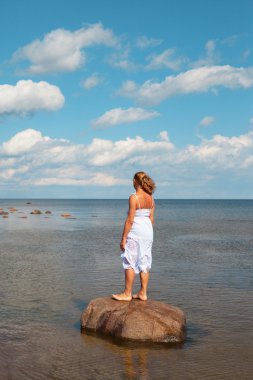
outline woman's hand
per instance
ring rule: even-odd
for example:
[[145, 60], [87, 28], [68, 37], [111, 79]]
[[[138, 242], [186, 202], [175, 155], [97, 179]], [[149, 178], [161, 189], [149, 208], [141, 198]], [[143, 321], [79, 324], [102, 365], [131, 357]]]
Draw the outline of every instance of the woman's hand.
[[123, 253], [125, 251], [126, 239], [126, 238], [122, 238], [121, 242], [120, 243], [120, 248]]

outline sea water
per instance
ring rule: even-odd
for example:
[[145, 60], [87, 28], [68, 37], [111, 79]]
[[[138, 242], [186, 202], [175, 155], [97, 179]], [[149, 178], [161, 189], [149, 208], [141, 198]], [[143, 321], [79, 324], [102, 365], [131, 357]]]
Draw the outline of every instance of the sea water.
[[[184, 344], [168, 346], [164, 345], [140, 344], [130, 342], [120, 343], [92, 335], [80, 334], [80, 315], [91, 299], [106, 296], [123, 290], [124, 276], [121, 264], [119, 245], [128, 204], [127, 200], [48, 200], [41, 200], [12, 200], [0, 200], [0, 207], [7, 211], [10, 206], [18, 209], [6, 218], [0, 218], [0, 379], [57, 379], [61, 380], [90, 379], [167, 379], [171, 380], [236, 379], [247, 380], [252, 379], [253, 367], [253, 277], [252, 273], [253, 255], [253, 200], [156, 200], [153, 253], [153, 260], [148, 293], [149, 298], [176, 305], [185, 311], [187, 319], [187, 338]], [[39, 209], [44, 213], [39, 215], [29, 214], [34, 209]], [[70, 213], [73, 219], [61, 217], [63, 213]], [[138, 290], [139, 280], [137, 276], [134, 290]], [[53, 214], [44, 214], [49, 209]]]

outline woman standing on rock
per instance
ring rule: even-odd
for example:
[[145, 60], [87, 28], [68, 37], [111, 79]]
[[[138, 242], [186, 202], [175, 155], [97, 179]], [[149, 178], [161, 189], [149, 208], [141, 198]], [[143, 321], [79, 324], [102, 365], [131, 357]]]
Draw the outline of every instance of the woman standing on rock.
[[[151, 249], [152, 251], [153, 235], [154, 212], [155, 206], [152, 194], [155, 189], [155, 182], [144, 172], [138, 172], [134, 175], [133, 184], [136, 192], [129, 197], [129, 208], [128, 215], [125, 222], [120, 248], [125, 253], [121, 254], [123, 267], [125, 271], [125, 288], [123, 293], [117, 294], [113, 294], [112, 298], [121, 301], [129, 301], [133, 298], [143, 300], [143, 301], [147, 300], [147, 289], [149, 278], [149, 272], [151, 268], [152, 258]], [[141, 287], [138, 293], [132, 296], [132, 289], [135, 277], [139, 272]]]

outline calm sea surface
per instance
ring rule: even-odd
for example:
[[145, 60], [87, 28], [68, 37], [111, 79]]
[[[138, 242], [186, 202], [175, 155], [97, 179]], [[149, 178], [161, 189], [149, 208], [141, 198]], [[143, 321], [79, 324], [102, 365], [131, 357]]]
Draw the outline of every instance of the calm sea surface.
[[[181, 307], [186, 312], [188, 329], [186, 343], [177, 346], [149, 345], [127, 343], [119, 344], [111, 340], [81, 334], [79, 322], [81, 313], [91, 299], [123, 290], [124, 278], [120, 258], [119, 244], [127, 208], [127, 200], [31, 200], [32, 204], [26, 204], [27, 200], [0, 200], [0, 205], [5, 211], [9, 206], [19, 209], [4, 220], [0, 215], [0, 379], [22, 380], [33, 379], [75, 380], [80, 379], [113, 379], [222, 380], [251, 380], [253, 376], [253, 200], [156, 200], [155, 238], [153, 248], [153, 264], [149, 288], [149, 298], [158, 300]], [[30, 215], [32, 209], [51, 210], [52, 215]], [[60, 215], [64, 212], [71, 213], [75, 219], [65, 219]], [[138, 276], [134, 287], [138, 289]]]

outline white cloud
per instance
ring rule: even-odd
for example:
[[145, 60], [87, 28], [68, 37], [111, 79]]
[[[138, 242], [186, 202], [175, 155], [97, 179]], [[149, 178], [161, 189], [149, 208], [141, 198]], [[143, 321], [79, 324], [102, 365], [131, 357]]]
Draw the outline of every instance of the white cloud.
[[240, 173], [240, 169], [245, 166], [245, 161], [252, 152], [253, 150], [253, 132], [249, 132], [248, 134], [237, 136], [229, 137], [218, 135], [213, 136], [210, 140], [204, 138], [198, 146], [190, 145], [180, 154], [182, 161], [189, 159], [193, 162], [200, 162], [205, 165], [209, 170], [224, 171], [227, 169], [234, 169]]
[[215, 117], [211, 116], [207, 116], [203, 118], [202, 119], [199, 124], [202, 127], [208, 126], [213, 124], [215, 121]]
[[69, 186], [85, 186], [89, 185], [104, 186], [111, 186], [116, 185], [127, 184], [128, 181], [124, 179], [118, 179], [104, 173], [96, 173], [96, 174], [87, 179], [64, 178], [53, 178], [51, 177], [38, 179], [34, 181], [28, 181], [27, 184], [32, 184], [38, 186], [48, 186], [52, 185]]
[[42, 132], [32, 129], [27, 129], [20, 132], [19, 132], [6, 142], [5, 141], [2, 145], [3, 149], [3, 152], [8, 154], [9, 155], [19, 155], [20, 153], [24, 153], [31, 150], [37, 143], [42, 142], [46, 142], [50, 141], [50, 138], [46, 136], [44, 138], [41, 133]]
[[253, 124], [253, 116], [249, 121], [250, 124]]
[[119, 60], [110, 59], [110, 62], [111, 66], [122, 69], [128, 71], [134, 71], [138, 69], [139, 67], [140, 66], [136, 64], [128, 59], [117, 59]]
[[161, 131], [159, 134], [160, 137], [162, 141], [169, 141], [169, 139], [168, 132], [166, 131]]
[[149, 38], [145, 36], [141, 36], [137, 38], [136, 42], [136, 46], [140, 48], [140, 49], [144, 49], [154, 47], [159, 45], [163, 42], [161, 41], [163, 40], [154, 38]]
[[167, 68], [176, 71], [180, 69], [185, 59], [181, 58], [173, 58], [173, 57], [175, 53], [175, 49], [168, 49], [159, 54], [154, 54], [154, 53], [147, 57], [147, 59], [149, 63], [145, 68], [148, 70], [156, 70], [164, 68]]
[[253, 67], [245, 68], [241, 67], [239, 68], [227, 65], [223, 66], [200, 67], [195, 69], [192, 69], [174, 76], [167, 76], [164, 81], [158, 82], [146, 81], [141, 86], [132, 81], [128, 81], [124, 82], [119, 92], [120, 95], [134, 99], [140, 103], [152, 105], [157, 104], [169, 97], [176, 95], [185, 94], [206, 92], [221, 86], [231, 89], [240, 88], [249, 88], [253, 86]]
[[26, 71], [33, 74], [57, 72], [70, 72], [76, 70], [85, 64], [86, 59], [85, 52], [82, 50], [93, 45], [100, 44], [108, 46], [115, 46], [118, 42], [116, 37], [110, 29], [105, 29], [101, 23], [89, 25], [75, 31], [71, 31], [63, 29], [57, 29], [46, 34], [42, 40], [38, 39], [27, 45], [18, 49], [13, 56], [13, 60], [16, 61], [28, 60], [31, 64]]
[[24, 115], [40, 111], [55, 111], [59, 109], [63, 106], [65, 100], [63, 95], [58, 87], [42, 81], [37, 83], [30, 80], [22, 80], [18, 81], [16, 85], [10, 85], [8, 84], [0, 85], [0, 115], [15, 114]]
[[29, 171], [29, 167], [28, 165], [24, 165], [15, 169], [11, 169], [13, 168], [6, 169], [0, 172], [0, 178], [2, 178], [4, 180], [8, 180], [12, 179], [15, 175], [23, 174]]
[[[218, 194], [223, 186], [228, 186], [227, 195], [231, 194], [231, 185], [233, 190], [238, 183], [245, 183], [245, 189], [253, 184], [253, 131], [237, 136], [228, 137], [220, 135], [216, 135], [209, 139], [202, 139], [199, 144], [193, 144], [180, 148], [176, 147], [170, 140], [167, 131], [161, 131], [158, 140], [148, 141], [139, 136], [115, 141], [94, 138], [90, 144], [74, 144], [67, 140], [61, 139], [54, 139], [42, 135], [39, 131], [26, 130], [17, 134], [0, 146], [0, 170], [1, 186], [16, 188], [60, 186], [64, 187], [115, 186], [131, 186], [131, 179], [134, 172], [141, 170], [147, 171], [156, 181], [158, 190], [166, 197], [170, 194], [177, 196], [197, 196], [204, 197]], [[20, 149], [26, 135], [32, 142], [27, 142], [25, 150]], [[241, 196], [241, 191], [236, 196]], [[17, 147], [17, 153], [13, 150]]]
[[243, 34], [235, 34], [233, 35], [232, 35], [221, 40], [221, 43], [226, 45], [231, 48], [235, 46], [239, 39], [239, 38], [243, 36]]
[[113, 67], [121, 69], [127, 71], [135, 71], [141, 67], [141, 65], [137, 64], [130, 59], [130, 54], [131, 50], [129, 46], [122, 46], [120, 50], [115, 53], [109, 55], [106, 60], [108, 64], [112, 66]]
[[120, 108], [116, 108], [110, 110], [106, 112], [101, 116], [97, 119], [92, 122], [92, 126], [96, 128], [100, 128], [114, 126], [122, 124], [129, 124], [144, 120], [148, 120], [153, 118], [159, 116], [159, 113], [154, 111], [149, 111], [142, 108], [132, 108], [124, 109]]
[[88, 90], [97, 86], [103, 82], [103, 78], [97, 73], [94, 73], [89, 77], [85, 79], [82, 83], [82, 86], [86, 89]]
[[216, 41], [212, 40], [210, 40], [206, 42], [205, 46], [206, 56], [194, 62], [192, 62], [191, 66], [194, 67], [207, 66], [211, 66], [217, 64], [219, 61], [219, 56], [216, 50]]
[[124, 164], [131, 165], [135, 164], [146, 165], [152, 163], [158, 163], [161, 158], [161, 153], [165, 154], [168, 153], [174, 149], [173, 144], [169, 141], [146, 141], [138, 135], [136, 138], [128, 138], [114, 142], [98, 139], [94, 139], [89, 147], [90, 159], [90, 164], [97, 166], [106, 166], [114, 164]]

